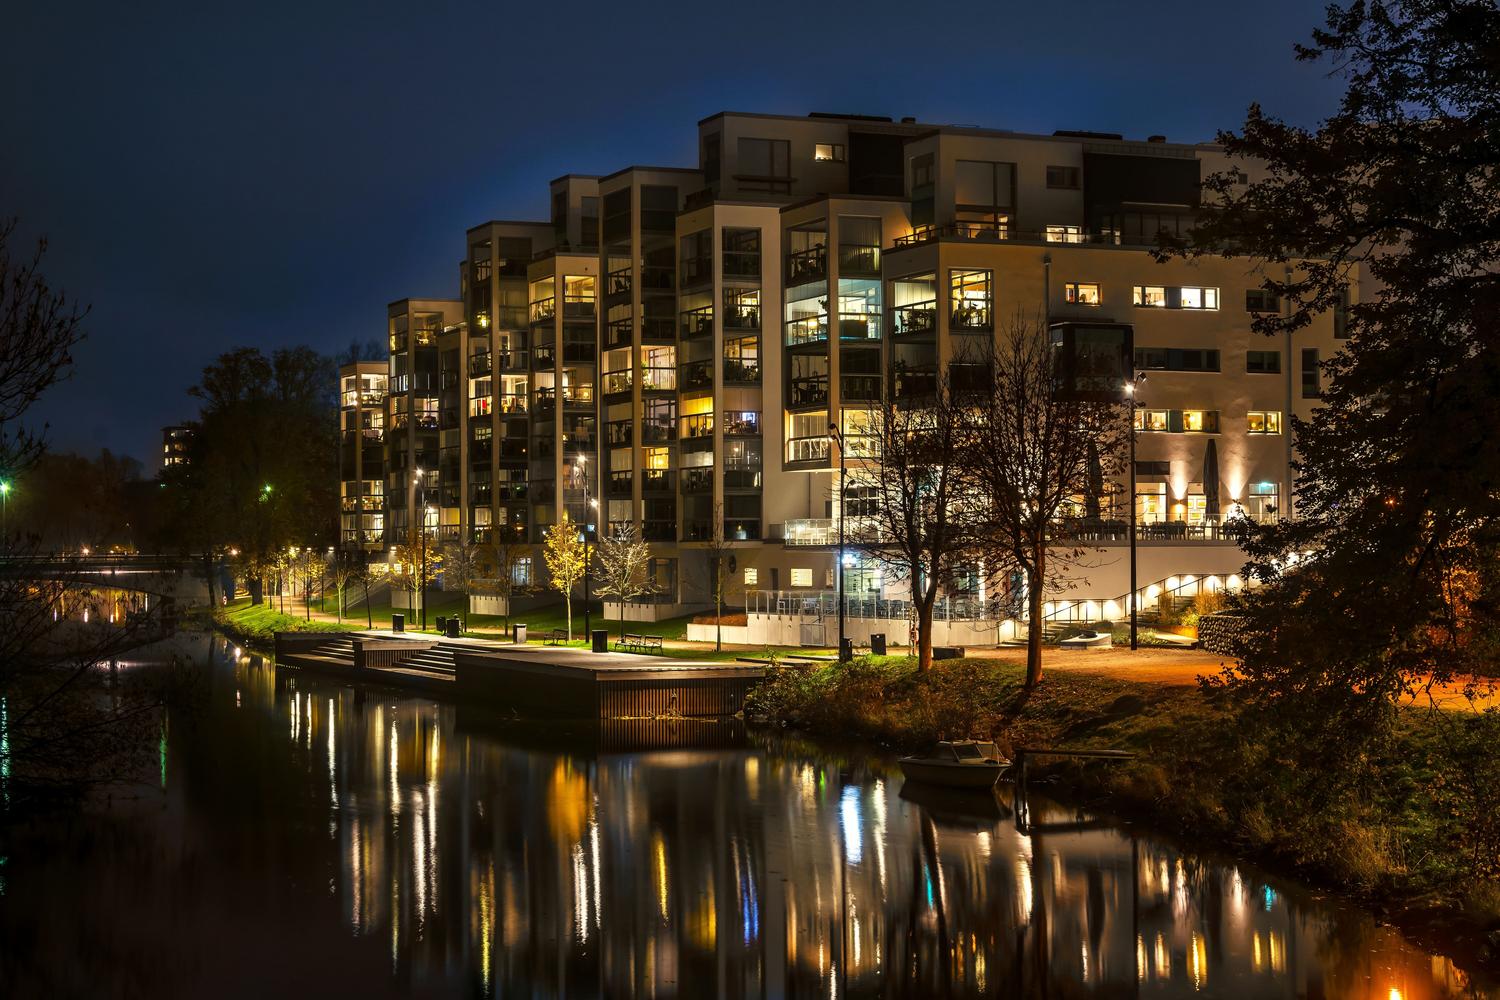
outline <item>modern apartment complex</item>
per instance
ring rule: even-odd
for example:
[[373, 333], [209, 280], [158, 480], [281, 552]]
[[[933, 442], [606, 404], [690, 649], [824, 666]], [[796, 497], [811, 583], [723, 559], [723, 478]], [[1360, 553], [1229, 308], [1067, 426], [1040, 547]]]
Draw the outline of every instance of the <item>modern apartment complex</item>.
[[[707, 605], [709, 569], [702, 549], [719, 524], [735, 549], [731, 600], [772, 616], [835, 586], [838, 452], [828, 428], [840, 428], [850, 463], [866, 456], [871, 408], [885, 393], [919, 406], [946, 367], [1020, 313], [1050, 324], [1102, 322], [1132, 325], [1139, 385], [1137, 487], [1110, 486], [1097, 519], [1098, 551], [1067, 598], [1104, 617], [1129, 588], [1125, 557], [1128, 517], [1140, 523], [1140, 582], [1144, 599], [1204, 582], [1229, 583], [1244, 559], [1219, 526], [1232, 513], [1272, 519], [1290, 511], [1290, 417], [1318, 405], [1320, 363], [1339, 347], [1340, 314], [1275, 342], [1249, 330], [1255, 312], [1279, 309], [1247, 257], [1157, 264], [1146, 251], [1160, 231], [1190, 227], [1204, 176], [1230, 166], [1217, 147], [1071, 131], [1042, 135], [847, 115], [781, 116], [724, 112], [699, 123], [696, 167], [628, 167], [607, 176], [566, 175], [552, 182], [549, 222], [487, 222], [468, 231], [455, 300], [401, 300], [388, 307], [389, 368], [344, 369], [345, 431], [386, 446], [344, 451], [345, 541], [373, 549], [398, 543], [419, 523], [440, 539], [539, 541], [563, 509], [605, 532], [634, 521], [653, 545], [654, 616]], [[850, 552], [844, 556], [846, 592], [864, 601], [903, 596], [875, 565]], [[852, 490], [845, 515], [857, 523], [861, 498]], [[984, 586], [955, 581], [953, 597]], [[350, 408], [349, 379], [360, 380], [355, 408]]]
[[162, 462], [163, 468], [185, 465], [190, 461], [192, 447], [195, 431], [193, 427], [186, 425], [173, 425], [162, 428]]

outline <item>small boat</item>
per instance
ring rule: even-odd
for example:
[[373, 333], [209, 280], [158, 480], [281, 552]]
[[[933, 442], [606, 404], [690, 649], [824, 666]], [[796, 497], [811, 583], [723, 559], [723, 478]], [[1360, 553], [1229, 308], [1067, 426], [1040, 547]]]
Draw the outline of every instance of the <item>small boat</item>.
[[944, 786], [962, 788], [992, 788], [1011, 763], [1000, 755], [997, 745], [989, 741], [968, 740], [964, 741], [941, 741], [926, 755], [899, 758], [899, 765], [906, 779]]

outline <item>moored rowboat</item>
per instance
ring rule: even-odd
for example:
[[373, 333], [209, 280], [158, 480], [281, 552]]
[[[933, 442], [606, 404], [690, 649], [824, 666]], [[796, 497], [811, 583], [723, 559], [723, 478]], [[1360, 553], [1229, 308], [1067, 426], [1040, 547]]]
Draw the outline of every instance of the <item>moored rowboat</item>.
[[909, 780], [956, 788], [992, 788], [1010, 763], [1001, 756], [996, 745], [987, 741], [941, 741], [927, 755], [902, 757], [898, 762], [905, 777]]

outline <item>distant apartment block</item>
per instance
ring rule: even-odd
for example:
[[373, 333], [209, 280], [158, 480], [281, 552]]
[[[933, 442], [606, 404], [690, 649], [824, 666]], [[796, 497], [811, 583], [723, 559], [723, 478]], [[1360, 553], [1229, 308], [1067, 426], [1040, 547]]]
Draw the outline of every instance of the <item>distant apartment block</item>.
[[189, 462], [195, 431], [191, 426], [182, 425], [162, 427], [162, 464], [164, 469], [185, 465]]

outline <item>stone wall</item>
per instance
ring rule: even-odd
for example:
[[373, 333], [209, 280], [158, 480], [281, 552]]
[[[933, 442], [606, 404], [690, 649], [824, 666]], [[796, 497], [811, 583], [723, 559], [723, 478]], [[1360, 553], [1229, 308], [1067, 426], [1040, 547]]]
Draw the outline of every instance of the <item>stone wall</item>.
[[1243, 616], [1227, 613], [1217, 613], [1200, 617], [1197, 628], [1199, 643], [1203, 649], [1220, 655], [1235, 656], [1239, 655], [1240, 635], [1248, 622]]

